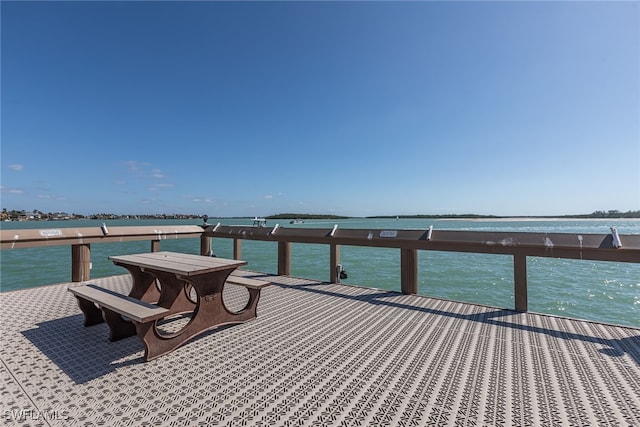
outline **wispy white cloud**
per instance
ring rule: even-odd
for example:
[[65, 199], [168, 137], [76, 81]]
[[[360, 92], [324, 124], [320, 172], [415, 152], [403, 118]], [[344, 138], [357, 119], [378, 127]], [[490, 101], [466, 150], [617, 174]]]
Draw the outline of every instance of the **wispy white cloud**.
[[211, 204], [215, 203], [215, 200], [210, 198], [200, 198], [196, 197], [191, 199], [191, 201], [195, 203], [200, 203]]
[[156, 205], [162, 200], [151, 195], [147, 195], [149, 196], [142, 197], [138, 202], [146, 205], [149, 204]]
[[184, 194], [180, 196], [186, 200], [193, 203], [199, 203], [212, 204], [217, 203], [217, 199], [210, 197], [205, 197], [198, 195], [188, 194]]
[[10, 164], [12, 165], [8, 165], [8, 168], [14, 171], [21, 171], [24, 169], [24, 165], [20, 164]]
[[281, 198], [285, 195], [281, 192], [277, 192], [277, 193], [268, 194], [263, 196], [264, 199], [272, 199], [277, 198]]
[[153, 191], [157, 191], [163, 189], [171, 188], [175, 187], [175, 185], [170, 183], [156, 183], [147, 188], [149, 189], [147, 190]]
[[124, 162], [124, 166], [126, 167], [129, 172], [138, 173], [142, 173], [150, 164], [146, 162], [141, 162], [133, 160], [129, 160]]
[[24, 190], [16, 188], [11, 188], [2, 186], [0, 189], [1, 192], [7, 194], [24, 194]]
[[128, 172], [147, 177], [158, 179], [162, 179], [167, 176], [158, 168], [154, 167], [153, 168], [151, 163], [132, 160], [122, 162]]
[[59, 200], [66, 200], [66, 198], [62, 196], [45, 194], [40, 194], [35, 196], [40, 199]]
[[151, 174], [151, 176], [152, 178], [161, 179], [165, 178], [165, 175], [159, 170], [161, 169], [152, 169]]
[[142, 181], [146, 186], [148, 191], [157, 191], [175, 187], [174, 183], [158, 182], [167, 178], [167, 175], [160, 169], [148, 162], [132, 160], [121, 162], [126, 171], [124, 179], [120, 177], [117, 179], [116, 183], [120, 185], [140, 183]]

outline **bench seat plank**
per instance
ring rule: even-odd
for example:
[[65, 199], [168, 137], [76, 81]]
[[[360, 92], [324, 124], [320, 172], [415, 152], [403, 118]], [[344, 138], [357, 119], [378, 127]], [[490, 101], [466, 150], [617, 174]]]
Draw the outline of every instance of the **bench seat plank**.
[[245, 277], [243, 276], [232, 275], [227, 278], [227, 283], [243, 286], [247, 288], [256, 289], [261, 289], [264, 287], [271, 285], [271, 282]]
[[149, 322], [166, 316], [169, 312], [169, 310], [152, 304], [146, 303], [131, 297], [103, 288], [90, 284], [73, 287], [68, 290], [76, 296], [93, 302], [100, 306], [118, 313], [134, 321], [141, 323]]

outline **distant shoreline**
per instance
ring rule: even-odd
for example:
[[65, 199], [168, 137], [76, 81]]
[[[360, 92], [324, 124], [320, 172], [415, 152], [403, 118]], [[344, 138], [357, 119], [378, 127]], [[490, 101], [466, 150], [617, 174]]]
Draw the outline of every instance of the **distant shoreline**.
[[[471, 221], [476, 220], [509, 220], [513, 221], [522, 220], [598, 220], [615, 219], [619, 220], [640, 219], [640, 211], [633, 211], [623, 212], [615, 210], [608, 211], [597, 211], [590, 214], [560, 215], [551, 216], [547, 215], [537, 216], [526, 215], [506, 216], [470, 214], [451, 214], [429, 215], [424, 214], [410, 215], [397, 215], [355, 216], [347, 216], [324, 214], [283, 213], [265, 216], [266, 220], [324, 220], [367, 219], [400, 219], [463, 220]], [[52, 214], [44, 214], [39, 211], [28, 212], [22, 211], [2, 211], [1, 221], [53, 221], [76, 220], [131, 220], [150, 219], [154, 220], [177, 219], [195, 219], [206, 220], [206, 218], [226, 218], [251, 219], [251, 216], [223, 216], [219, 217], [206, 215], [182, 214], [155, 214], [133, 215], [100, 214], [84, 215], [60, 213]]]
[[640, 216], [632, 216], [624, 217], [620, 216], [610, 217], [573, 216], [491, 216], [439, 216], [379, 216], [365, 217], [368, 219], [392, 219], [396, 218], [401, 219], [439, 219], [467, 221], [479, 220], [486, 221], [494, 220], [499, 221], [508, 220], [512, 221], [523, 220], [521, 221], [532, 220], [541, 221], [546, 220], [550, 221], [569, 220], [604, 220], [608, 219], [627, 220], [640, 219]]
[[[585, 217], [569, 217], [565, 216], [559, 217], [551, 217], [517, 216], [515, 217], [494, 217], [472, 218], [432, 218], [435, 219], [439, 219], [457, 221], [509, 221], [513, 222], [522, 221], [547, 221], [551, 222], [556, 221], [574, 221], [576, 220], [585, 221], [620, 220], [635, 220], [640, 221], [640, 217], [606, 217], [601, 218]], [[422, 217], [417, 219], [423, 219]]]
[[267, 219], [348, 219], [354, 218], [377, 219], [449, 219], [472, 220], [476, 219], [483, 220], [503, 220], [508, 219], [512, 220], [523, 219], [533, 219], [538, 220], [547, 219], [551, 220], [572, 219], [640, 219], [640, 211], [635, 211], [621, 212], [614, 209], [609, 211], [597, 211], [590, 214], [561, 215], [555, 216], [532, 216], [528, 215], [512, 216], [485, 215], [473, 214], [455, 214], [433, 215], [418, 214], [416, 215], [381, 215], [361, 217], [353, 217], [333, 215], [290, 213], [283, 213], [264, 217]]

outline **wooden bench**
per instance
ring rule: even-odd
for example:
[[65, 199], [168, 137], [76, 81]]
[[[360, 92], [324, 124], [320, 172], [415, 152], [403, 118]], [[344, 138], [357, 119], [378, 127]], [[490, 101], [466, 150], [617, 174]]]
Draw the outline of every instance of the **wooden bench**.
[[[79, 305], [85, 316], [85, 327], [106, 321], [110, 329], [110, 340], [115, 341], [136, 334], [136, 324], [146, 324], [167, 316], [170, 310], [151, 304], [147, 303], [123, 294], [91, 284], [69, 287], [69, 291], [75, 295]], [[124, 320], [121, 315], [130, 320], [133, 324]]]

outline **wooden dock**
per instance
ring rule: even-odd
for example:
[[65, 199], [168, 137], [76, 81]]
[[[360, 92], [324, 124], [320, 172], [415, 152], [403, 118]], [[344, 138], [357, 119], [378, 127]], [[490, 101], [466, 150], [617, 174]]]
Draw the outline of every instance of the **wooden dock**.
[[[93, 425], [230, 426], [640, 426], [640, 329], [628, 328], [494, 308], [380, 290], [333, 284], [284, 276], [270, 276], [274, 285], [262, 291], [257, 320], [212, 331], [163, 357], [146, 363], [142, 360], [143, 346], [136, 337], [109, 343], [105, 324], [84, 328], [80, 311], [66, 284], [42, 287], [0, 294], [2, 341], [0, 348], [0, 398], [4, 425], [83, 426]], [[90, 281], [125, 293], [130, 285], [128, 274]], [[226, 289], [225, 299], [231, 307], [241, 306], [245, 290]]]

